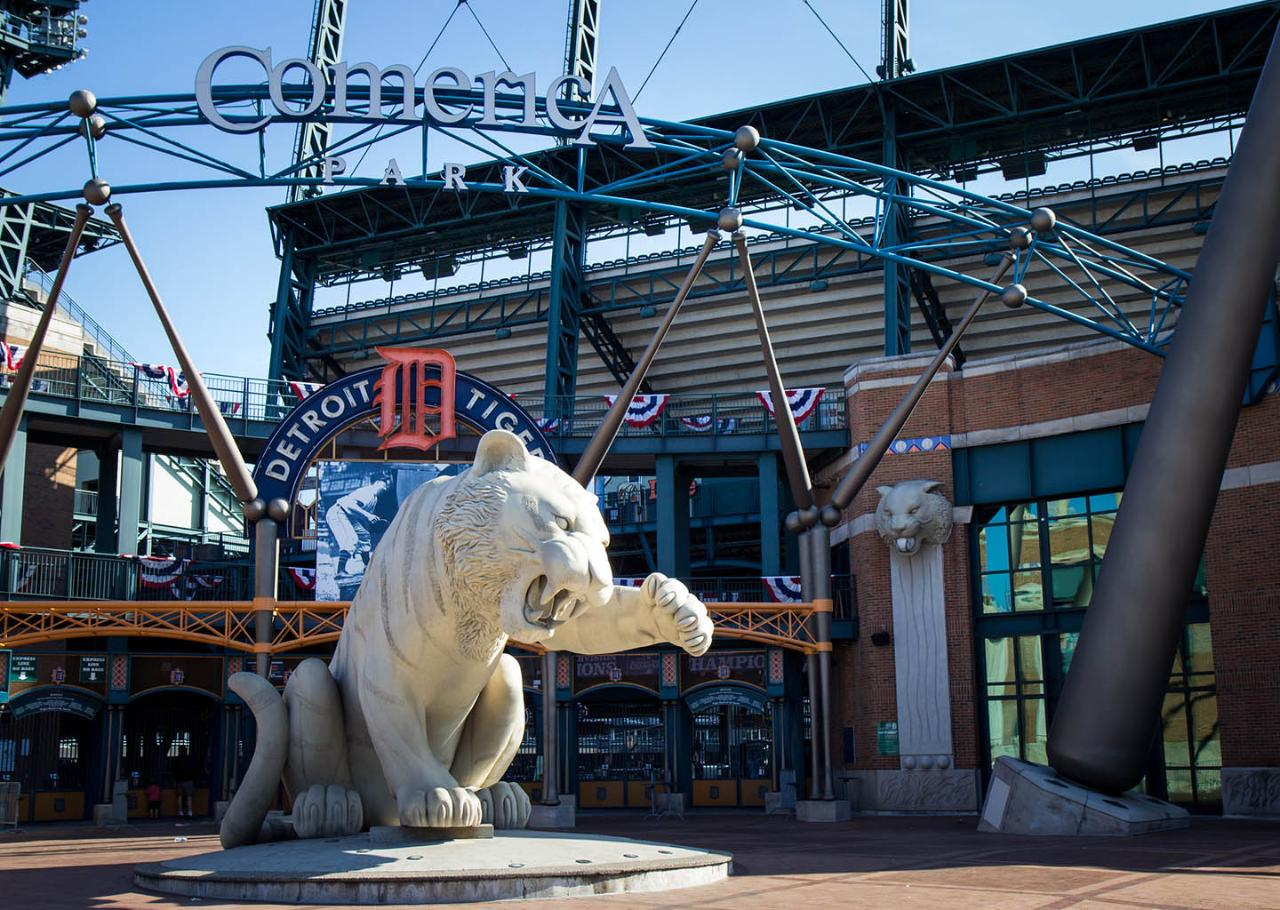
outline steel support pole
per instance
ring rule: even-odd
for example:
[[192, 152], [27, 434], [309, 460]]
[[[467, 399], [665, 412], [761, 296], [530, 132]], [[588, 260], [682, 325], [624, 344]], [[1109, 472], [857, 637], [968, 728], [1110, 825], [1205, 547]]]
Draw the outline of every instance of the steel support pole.
[[46, 303], [21, 365], [6, 396], [3, 406], [0, 410], [0, 471], [2, 471], [13, 443], [28, 396], [39, 357], [68, 272], [85, 226], [93, 210], [87, 205], [81, 204], [76, 207], [76, 216]]
[[712, 250], [720, 238], [719, 233], [713, 230], [708, 232], [704, 243], [662, 321], [654, 333], [625, 385], [588, 443], [573, 472], [574, 478], [585, 487], [595, 475], [608, 452], [620, 429], [628, 407], [639, 389], [658, 351]]
[[187, 383], [211, 442], [230, 484], [243, 505], [252, 502], [257, 496], [256, 485], [217, 404], [209, 392], [200, 373], [195, 367], [175, 327], [170, 318], [124, 219], [122, 206], [113, 202], [105, 211], [113, 221], [130, 256], [185, 375]]
[[744, 283], [753, 311], [773, 405], [773, 415], [779, 438], [785, 468], [794, 503], [798, 509], [809, 509], [813, 504], [811, 481], [795, 421], [787, 401], [785, 389], [778, 368], [744, 234], [738, 230], [732, 237], [742, 263]]
[[808, 531], [812, 585], [810, 599], [814, 606], [815, 627], [818, 651], [819, 686], [821, 697], [822, 738], [821, 745], [823, 771], [821, 779], [822, 799], [834, 799], [831, 741], [831, 669], [832, 647], [831, 640], [832, 598], [830, 562], [830, 531], [825, 525], [819, 524]]
[[543, 654], [542, 683], [542, 716], [543, 772], [542, 805], [558, 805], [560, 801], [556, 687], [555, 668], [557, 655], [552, 651], [548, 651]]
[[[816, 652], [808, 652], [806, 656], [806, 671], [809, 702], [810, 732], [810, 757], [811, 773], [807, 795], [811, 800], [820, 798], [823, 773], [821, 760], [820, 733], [820, 720], [822, 712], [818, 662]], [[801, 573], [802, 597], [807, 601], [812, 601], [814, 586], [812, 558], [812, 537], [807, 531], [797, 535]], [[819, 636], [816, 617], [811, 617], [809, 621], [813, 624], [813, 633], [816, 640]], [[797, 792], [803, 788], [803, 769], [800, 769]]]
[[1152, 402], [1095, 589], [1049, 735], [1048, 761], [1062, 775], [1099, 790], [1117, 792], [1136, 786], [1143, 774], [1158, 723], [1170, 669], [1183, 628], [1185, 608], [1203, 550], [1234, 432], [1252, 358], [1280, 258], [1280, 154], [1280, 31], [1276, 32], [1236, 148]]
[[[963, 334], [973, 322], [982, 306], [991, 297], [992, 291], [983, 290], [976, 297], [951, 335], [939, 349], [930, 363], [899, 404], [868, 443], [865, 451], [853, 464], [832, 493], [831, 503], [837, 511], [848, 507], [867, 481], [908, 419], [937, 372], [958, 344]], [[1000, 282], [1014, 261], [1011, 253], [1005, 253], [991, 280], [992, 285]]]
[[274, 637], [274, 611], [277, 599], [278, 586], [279, 525], [275, 520], [264, 515], [254, 523], [255, 552], [254, 558], [255, 652], [257, 673], [265, 678], [269, 677], [272, 644]]

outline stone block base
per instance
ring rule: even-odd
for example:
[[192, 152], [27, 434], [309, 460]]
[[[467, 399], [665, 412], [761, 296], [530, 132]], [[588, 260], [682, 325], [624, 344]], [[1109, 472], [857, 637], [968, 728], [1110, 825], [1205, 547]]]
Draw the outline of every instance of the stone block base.
[[847, 789], [855, 809], [860, 812], [886, 813], [957, 814], [974, 813], [978, 810], [980, 788], [978, 772], [973, 769], [935, 768], [931, 769], [855, 771], [844, 775]]
[[1280, 767], [1257, 767], [1253, 768], [1222, 768], [1222, 783], [1223, 815], [1228, 816], [1243, 816], [1265, 818], [1280, 818]]
[[127, 818], [119, 817], [116, 813], [116, 807], [110, 803], [104, 804], [95, 804], [93, 808], [93, 818], [94, 824], [100, 827], [115, 826], [127, 824]]
[[801, 822], [820, 823], [826, 823], [848, 821], [851, 817], [851, 809], [848, 800], [797, 800], [796, 805], [796, 819]]
[[978, 827], [982, 832], [1030, 835], [1088, 835], [1127, 836], [1187, 827], [1190, 820], [1187, 811], [1174, 805], [1134, 791], [1118, 796], [1101, 793], [1063, 779], [1051, 768], [1001, 756], [996, 763]]
[[532, 806], [528, 827], [538, 829], [564, 829], [576, 827], [576, 809], [574, 803], [562, 800], [559, 805], [551, 806], [535, 803]]
[[482, 824], [474, 827], [446, 827], [442, 828], [397, 826], [374, 826], [369, 829], [369, 842], [377, 846], [396, 846], [408, 844], [466, 839], [492, 839], [494, 835], [493, 824]]

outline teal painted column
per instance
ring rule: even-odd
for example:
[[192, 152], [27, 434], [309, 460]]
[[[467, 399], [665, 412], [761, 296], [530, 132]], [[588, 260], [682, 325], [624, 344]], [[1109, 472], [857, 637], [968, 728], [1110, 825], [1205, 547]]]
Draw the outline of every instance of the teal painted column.
[[142, 448], [142, 432], [137, 430], [126, 430], [121, 434], [120, 493], [118, 509], [118, 542], [121, 552], [135, 553], [142, 522], [141, 510], [144, 496], [144, 456]]
[[657, 526], [657, 559], [658, 571], [673, 577], [688, 578], [690, 562], [689, 505], [688, 478], [681, 475], [676, 457], [668, 455], [662, 455], [657, 458], [656, 468]]
[[757, 461], [759, 496], [760, 547], [761, 557], [761, 574], [768, 576], [782, 575], [781, 554], [781, 531], [777, 456], [768, 451], [759, 455]]
[[24, 415], [19, 421], [12, 447], [4, 466], [0, 504], [0, 542], [21, 543], [26, 465], [27, 435], [27, 419]]
[[118, 554], [120, 550], [117, 545], [116, 525], [118, 516], [118, 497], [117, 490], [119, 478], [118, 463], [118, 451], [114, 440], [96, 451], [98, 462], [98, 489], [94, 550], [99, 553]]

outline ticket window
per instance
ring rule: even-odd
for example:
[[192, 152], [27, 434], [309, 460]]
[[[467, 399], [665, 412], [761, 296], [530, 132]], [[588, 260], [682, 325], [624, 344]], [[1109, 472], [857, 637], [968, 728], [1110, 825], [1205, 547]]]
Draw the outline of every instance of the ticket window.
[[650, 808], [650, 783], [663, 780], [666, 737], [658, 700], [649, 701], [619, 702], [580, 701], [578, 708], [578, 754], [579, 808]]
[[692, 714], [693, 745], [692, 756], [692, 805], [697, 806], [763, 806], [765, 793], [772, 787], [773, 739], [772, 706], [766, 703], [761, 710], [748, 706], [729, 704], [708, 707]]

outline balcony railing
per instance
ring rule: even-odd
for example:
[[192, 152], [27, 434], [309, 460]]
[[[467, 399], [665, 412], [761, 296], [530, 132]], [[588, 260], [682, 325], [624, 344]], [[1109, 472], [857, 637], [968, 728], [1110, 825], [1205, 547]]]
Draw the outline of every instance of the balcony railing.
[[[45, 352], [38, 357], [31, 395], [186, 415], [188, 426], [196, 426], [196, 416], [190, 397], [178, 393], [168, 378], [153, 378], [136, 369], [132, 363], [95, 357]], [[716, 436], [772, 433], [772, 417], [754, 393], [731, 393], [714, 395], [670, 394], [662, 413], [646, 426], [624, 424], [620, 434], [625, 437]], [[248, 423], [277, 423], [299, 403], [287, 382], [210, 373], [202, 376], [233, 432], [248, 432]], [[590, 437], [609, 408], [603, 395], [572, 399], [518, 400], [551, 438]], [[818, 405], [798, 425], [802, 432], [845, 429], [846, 419], [843, 389], [826, 389]], [[9, 386], [10, 374], [0, 373], [0, 392]]]
[[[253, 598], [253, 566], [246, 562], [218, 563], [159, 557], [151, 558], [37, 548], [0, 549], [0, 600], [142, 601], [245, 601]], [[772, 598], [760, 577], [699, 577], [687, 581], [690, 590], [703, 600], [715, 603], [762, 603]], [[314, 584], [307, 585], [308, 571], [296, 572], [282, 565], [278, 582], [279, 598], [292, 601], [314, 600]], [[833, 576], [834, 615], [837, 620], [852, 618], [855, 598], [853, 580], [850, 576]]]

